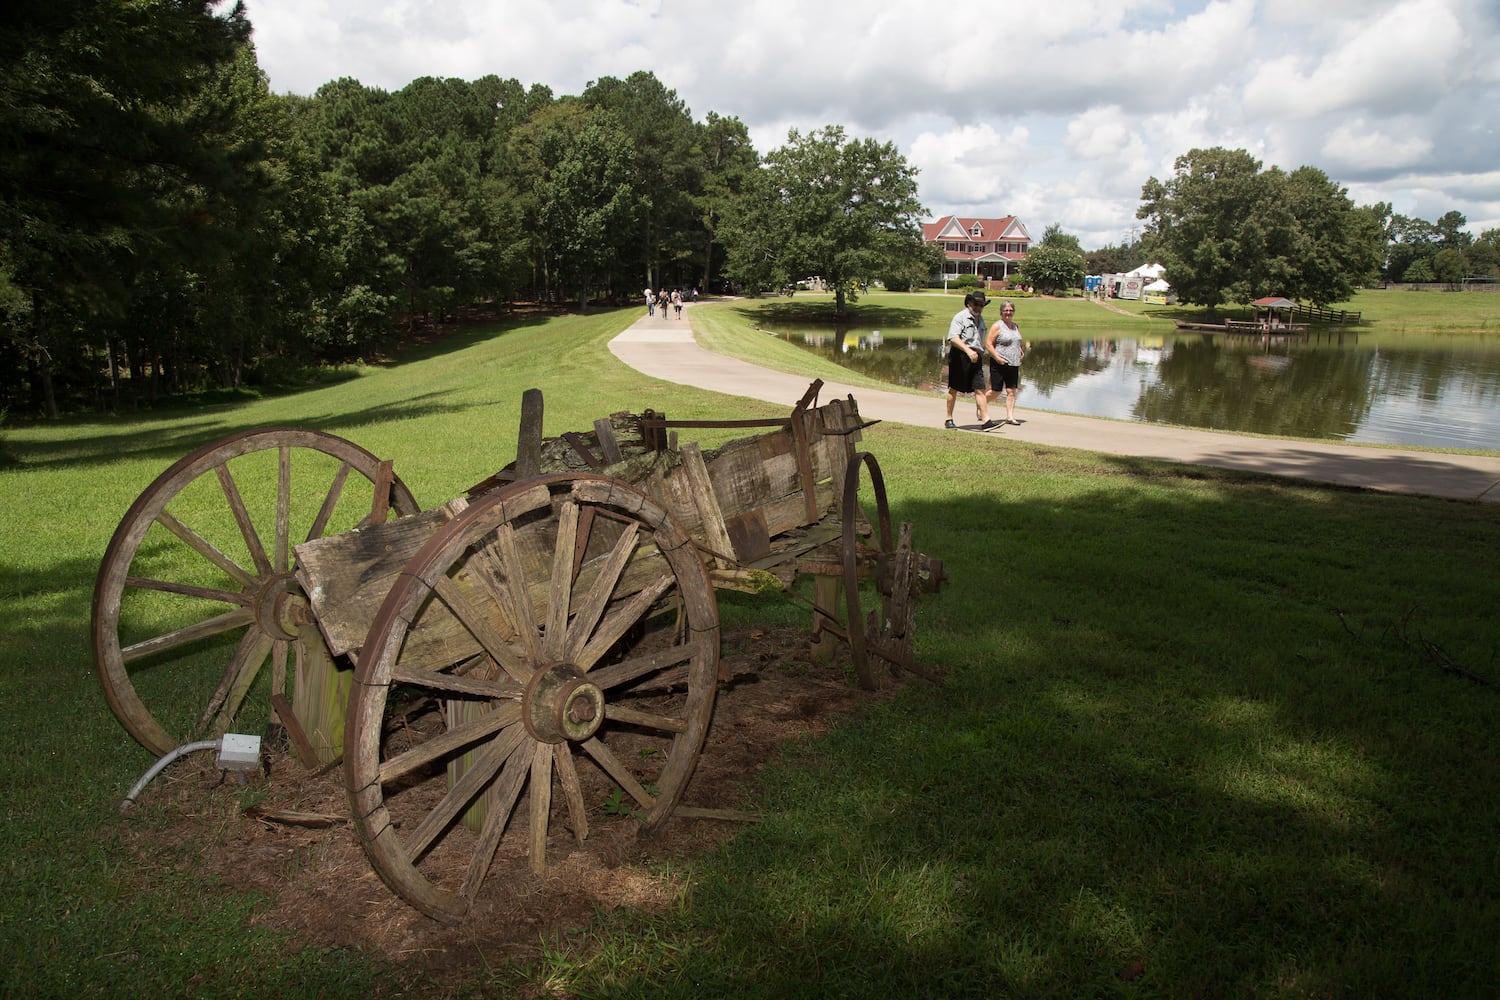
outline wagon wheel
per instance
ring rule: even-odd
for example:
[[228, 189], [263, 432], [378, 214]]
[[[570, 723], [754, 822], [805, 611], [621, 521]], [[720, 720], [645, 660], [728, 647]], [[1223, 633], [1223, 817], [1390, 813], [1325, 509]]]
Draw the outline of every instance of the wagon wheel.
[[[872, 453], [856, 453], [849, 461], [845, 477], [842, 512], [842, 545], [843, 579], [847, 610], [847, 640], [857, 679], [863, 688], [874, 690], [891, 671], [912, 669], [912, 636], [918, 573], [909, 523], [903, 523], [894, 539], [882, 472]], [[868, 470], [869, 485], [862, 483], [861, 466]]]
[[[466, 913], [495, 859], [526, 857], [532, 870], [542, 873], [554, 821], [584, 840], [591, 809], [632, 814], [652, 827], [672, 813], [695, 766], [712, 715], [719, 651], [718, 613], [711, 584], [690, 537], [662, 507], [626, 483], [603, 476], [559, 474], [525, 480], [482, 496], [430, 540], [408, 563], [377, 613], [359, 658], [351, 699], [345, 772], [355, 826], [375, 869], [393, 890], [430, 917], [454, 921]], [[513, 815], [520, 830], [505, 837]]]
[[116, 530], [101, 563], [94, 594], [91, 631], [96, 672], [111, 710], [135, 739], [154, 754], [164, 755], [182, 742], [223, 733], [238, 716], [241, 724], [269, 720], [268, 701], [246, 699], [266, 661], [273, 663], [272, 694], [282, 693], [290, 653], [299, 669], [309, 657], [328, 657], [319, 632], [308, 624], [306, 601], [293, 577], [293, 544], [371, 520], [377, 494], [389, 494], [376, 515], [417, 513], [419, 507], [409, 491], [372, 453], [339, 437], [312, 430], [281, 428], [244, 432], [200, 448], [169, 467], [135, 501]]

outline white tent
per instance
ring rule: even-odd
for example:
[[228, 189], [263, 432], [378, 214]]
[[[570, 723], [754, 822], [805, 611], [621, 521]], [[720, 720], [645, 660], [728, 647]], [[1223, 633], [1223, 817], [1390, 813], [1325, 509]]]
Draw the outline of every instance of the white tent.
[[1171, 291], [1171, 286], [1164, 280], [1159, 278], [1145, 285], [1143, 289], [1144, 292], [1159, 292], [1163, 293]]
[[1126, 277], [1138, 277], [1149, 281], [1153, 281], [1161, 278], [1165, 271], [1164, 265], [1149, 263], [1140, 266], [1131, 271], [1126, 273]]

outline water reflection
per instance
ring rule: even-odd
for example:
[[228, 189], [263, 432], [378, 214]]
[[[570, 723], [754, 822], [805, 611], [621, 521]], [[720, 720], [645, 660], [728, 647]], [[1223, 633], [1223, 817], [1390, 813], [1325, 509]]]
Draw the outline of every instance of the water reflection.
[[[1500, 338], [1401, 334], [1388, 336], [1337, 330], [1304, 338], [1225, 337], [1215, 334], [1040, 336], [1032, 340], [1022, 368], [1020, 407], [1202, 428], [1355, 442], [1485, 449], [1500, 449]], [[777, 330], [778, 336], [855, 371], [885, 382], [939, 393], [945, 390], [946, 345], [929, 334], [872, 330]]]

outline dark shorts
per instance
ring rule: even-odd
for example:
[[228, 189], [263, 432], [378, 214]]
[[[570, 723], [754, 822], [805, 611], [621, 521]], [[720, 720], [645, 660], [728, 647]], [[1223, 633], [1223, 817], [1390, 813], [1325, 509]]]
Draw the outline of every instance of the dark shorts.
[[981, 392], [985, 390], [984, 373], [984, 361], [982, 357], [976, 361], [970, 361], [967, 355], [957, 348], [950, 347], [948, 358], [948, 388], [961, 393], [972, 393]]
[[989, 366], [990, 389], [999, 390], [1003, 388], [1014, 389], [1018, 388], [1019, 380], [1019, 366], [1008, 364], [999, 364], [991, 360]]

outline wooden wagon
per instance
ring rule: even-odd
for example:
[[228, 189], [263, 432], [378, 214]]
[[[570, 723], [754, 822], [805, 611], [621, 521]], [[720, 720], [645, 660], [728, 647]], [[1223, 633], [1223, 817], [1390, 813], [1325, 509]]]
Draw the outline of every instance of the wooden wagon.
[[[697, 811], [680, 804], [704, 742], [719, 681], [720, 630], [715, 589], [798, 592], [811, 608], [814, 650], [847, 646], [859, 683], [874, 687], [894, 671], [910, 668], [914, 600], [943, 583], [942, 564], [913, 550], [909, 523], [893, 529], [878, 462], [856, 448], [864, 425], [853, 397], [817, 405], [818, 381], [784, 419], [679, 423], [654, 412], [613, 414], [585, 432], [543, 437], [541, 393], [524, 394], [516, 460], [447, 504], [424, 512], [388, 462], [331, 433], [284, 428], [245, 432], [193, 452], [164, 472], [130, 508], [105, 553], [95, 589], [92, 630], [96, 669], [113, 712], [140, 743], [160, 755], [191, 739], [267, 722], [283, 727], [308, 767], [342, 765], [355, 828], [376, 871], [393, 890], [426, 914], [449, 921], [463, 916], [497, 857], [525, 855], [533, 870], [544, 871], [550, 839], [587, 837], [590, 810], [631, 811], [649, 827]], [[762, 428], [711, 450], [676, 442], [683, 428]]]

